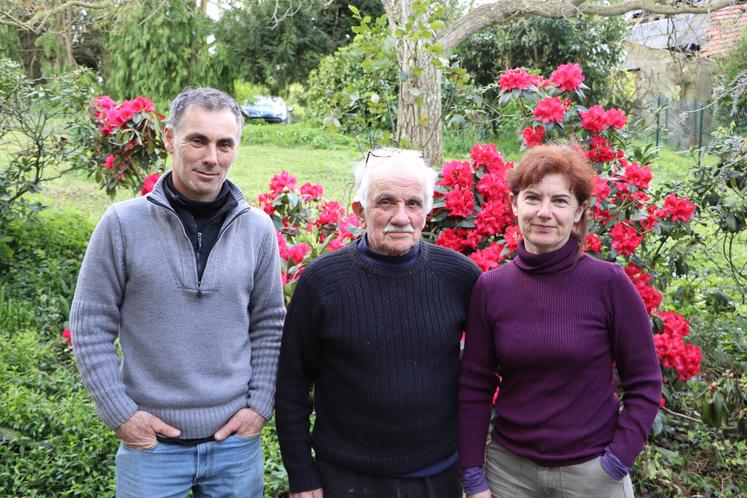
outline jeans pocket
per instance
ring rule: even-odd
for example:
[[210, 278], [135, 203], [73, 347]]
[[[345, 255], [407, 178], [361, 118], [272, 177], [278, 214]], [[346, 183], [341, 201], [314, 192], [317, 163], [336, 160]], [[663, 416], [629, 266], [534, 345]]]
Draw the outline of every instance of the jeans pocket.
[[138, 448], [132, 447], [123, 442], [122, 440], [121, 444], [123, 448], [130, 451], [141, 452], [151, 452], [155, 450], [159, 445], [159, 441], [156, 440], [154, 444], [151, 447], [147, 448]]
[[618, 480], [612, 477], [604, 468], [601, 464], [601, 457], [596, 458], [596, 466], [604, 479], [611, 483], [615, 484], [619, 484], [623, 481], [622, 480]]
[[260, 433], [250, 434], [243, 434], [235, 433], [232, 435], [241, 440], [248, 441], [253, 441], [258, 440], [261, 436], [261, 431]]

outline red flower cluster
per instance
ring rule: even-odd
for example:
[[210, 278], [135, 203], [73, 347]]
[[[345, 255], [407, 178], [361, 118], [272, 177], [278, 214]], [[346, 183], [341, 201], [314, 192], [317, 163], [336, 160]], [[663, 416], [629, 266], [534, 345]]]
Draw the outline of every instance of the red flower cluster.
[[508, 69], [499, 79], [499, 85], [502, 91], [510, 91], [515, 89], [522, 90], [528, 89], [532, 86], [539, 86], [543, 85], [543, 81], [542, 77], [528, 73], [525, 69], [521, 68], [517, 69]]
[[545, 127], [541, 126], [533, 127], [531, 126], [526, 128], [522, 132], [523, 140], [523, 144], [528, 147], [532, 147], [543, 143]]
[[503, 258], [502, 254], [503, 246], [496, 243], [491, 243], [490, 245], [483, 249], [476, 251], [469, 255], [470, 259], [478, 265], [484, 272], [492, 269], [498, 267]]
[[305, 201], [312, 201], [321, 199], [323, 195], [323, 188], [321, 184], [312, 185], [312, 184], [307, 182], [302, 185], [300, 189], [300, 193]]
[[669, 194], [665, 199], [663, 207], [657, 214], [661, 218], [669, 218], [673, 222], [681, 221], [685, 222], [689, 221], [696, 210], [696, 206], [690, 202], [688, 197], [681, 199], [676, 196], [676, 194]]
[[452, 161], [444, 164], [441, 171], [441, 178], [437, 184], [442, 185], [447, 187], [458, 188], [469, 190], [473, 187], [474, 181], [472, 169], [470, 163], [465, 161]]
[[295, 190], [296, 185], [297, 181], [288, 171], [283, 170], [280, 174], [274, 175], [271, 180], [269, 186], [272, 192], [278, 194], [284, 191], [291, 191]]
[[600, 135], [596, 135], [591, 138], [590, 147], [586, 154], [589, 160], [596, 162], [609, 162], [615, 159], [616, 155], [610, 146], [610, 142]]
[[651, 276], [638, 267], [634, 263], [629, 263], [624, 270], [634, 285], [640, 296], [648, 313], [651, 314], [658, 308], [662, 301], [662, 297], [660, 293], [650, 285]]
[[[144, 97], [139, 96], [131, 100], [126, 100], [118, 105], [108, 96], [102, 96], [93, 100], [93, 105], [89, 107], [93, 119], [99, 123], [99, 130], [104, 135], [110, 135], [115, 128], [121, 127], [132, 120], [133, 116], [137, 114], [154, 112], [155, 109], [152, 101]], [[161, 121], [165, 118], [159, 115]]]
[[67, 347], [72, 348], [73, 346], [71, 331], [69, 328], [64, 328], [60, 335], [65, 341]]
[[165, 119], [163, 115], [156, 114], [153, 102], [145, 97], [138, 97], [118, 104], [108, 96], [102, 96], [94, 99], [88, 107], [88, 114], [91, 136], [91, 161], [86, 165], [95, 170], [102, 186], [112, 195], [119, 185], [126, 185], [136, 191], [149, 191], [143, 182], [149, 171], [161, 168], [166, 152], [161, 131], [161, 122]]
[[566, 110], [559, 97], [546, 97], [538, 102], [533, 113], [536, 121], [548, 123], [553, 122], [557, 123], [562, 122], [564, 114]]
[[612, 247], [620, 254], [627, 257], [633, 253], [641, 243], [643, 237], [638, 234], [635, 228], [631, 226], [629, 222], [625, 221], [616, 223], [610, 232], [610, 236], [612, 240]]
[[591, 252], [598, 253], [602, 250], [602, 246], [601, 242], [599, 238], [596, 234], [591, 233], [586, 235], [584, 246], [584, 250]]
[[146, 177], [143, 182], [143, 186], [140, 191], [140, 195], [143, 196], [151, 192], [156, 183], [160, 177], [160, 173], [156, 172]]
[[687, 381], [695, 375], [700, 372], [700, 364], [702, 357], [702, 353], [699, 347], [684, 342], [683, 338], [689, 334], [689, 322], [682, 316], [673, 312], [664, 312], [659, 314], [665, 327], [662, 333], [654, 335], [654, 342], [658, 356], [664, 368], [673, 368], [678, 378], [683, 381]]
[[599, 133], [605, 130], [606, 127], [610, 126], [614, 128], [621, 129], [626, 125], [627, 117], [618, 109], [611, 109], [606, 112], [601, 105], [595, 105], [584, 111], [579, 111], [579, 114], [582, 119], [581, 127], [593, 133]]
[[550, 79], [559, 89], [566, 91], [574, 91], [579, 88], [585, 79], [581, 69], [578, 64], [569, 63], [558, 66], [551, 75]]
[[633, 162], [628, 164], [626, 160], [621, 160], [621, 164], [625, 167], [623, 178], [625, 181], [641, 190], [647, 189], [652, 178], [652, 171], [646, 166], [639, 166], [637, 162]]
[[467, 217], [473, 214], [475, 206], [473, 194], [471, 189], [456, 188], [447, 192], [444, 197], [445, 208], [449, 211], [451, 216]]

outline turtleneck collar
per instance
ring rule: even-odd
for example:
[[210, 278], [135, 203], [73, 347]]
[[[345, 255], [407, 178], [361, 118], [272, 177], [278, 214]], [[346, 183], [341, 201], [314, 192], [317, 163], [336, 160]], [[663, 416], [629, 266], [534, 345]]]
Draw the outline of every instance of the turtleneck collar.
[[365, 235], [358, 240], [357, 249], [362, 256], [370, 263], [396, 268], [407, 268], [417, 261], [420, 250], [420, 244], [417, 244], [407, 252], [401, 255], [395, 256], [391, 256], [378, 253], [370, 249], [367, 242], [367, 238]]
[[522, 270], [528, 273], [539, 274], [555, 273], [567, 270], [573, 267], [581, 256], [579, 254], [579, 243], [578, 238], [572, 235], [563, 247], [551, 252], [539, 254], [534, 254], [527, 251], [523, 240], [519, 244], [516, 258], [514, 258], [513, 263]]
[[177, 190], [173, 182], [172, 172], [168, 172], [164, 179], [164, 191], [169, 201], [174, 209], [182, 208], [196, 215], [207, 216], [211, 216], [220, 210], [225, 204], [230, 192], [228, 185], [224, 182], [218, 196], [212, 201], [205, 202], [190, 200]]

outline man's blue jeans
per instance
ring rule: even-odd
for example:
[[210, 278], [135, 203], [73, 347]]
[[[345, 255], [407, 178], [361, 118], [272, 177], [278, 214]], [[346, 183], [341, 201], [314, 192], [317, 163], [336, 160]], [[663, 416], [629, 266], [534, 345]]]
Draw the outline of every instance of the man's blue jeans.
[[220, 497], [263, 498], [263, 457], [260, 437], [249, 438], [233, 435], [221, 442], [211, 441], [191, 446], [159, 442], [150, 450], [134, 450], [121, 443], [116, 456], [116, 494], [118, 498], [147, 498], [186, 497], [191, 489], [194, 497]]

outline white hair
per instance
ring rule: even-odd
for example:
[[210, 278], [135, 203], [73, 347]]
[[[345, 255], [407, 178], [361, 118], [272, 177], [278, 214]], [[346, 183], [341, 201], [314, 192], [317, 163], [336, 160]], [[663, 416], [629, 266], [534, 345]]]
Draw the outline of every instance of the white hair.
[[419, 151], [388, 148], [382, 148], [370, 151], [365, 159], [359, 162], [354, 168], [355, 188], [356, 192], [353, 200], [360, 203], [365, 212], [367, 208], [367, 201], [371, 174], [383, 166], [396, 166], [401, 170], [410, 171], [413, 175], [422, 177], [422, 182], [424, 197], [424, 207], [426, 214], [431, 211], [433, 204], [433, 199], [437, 173], [427, 165]]

